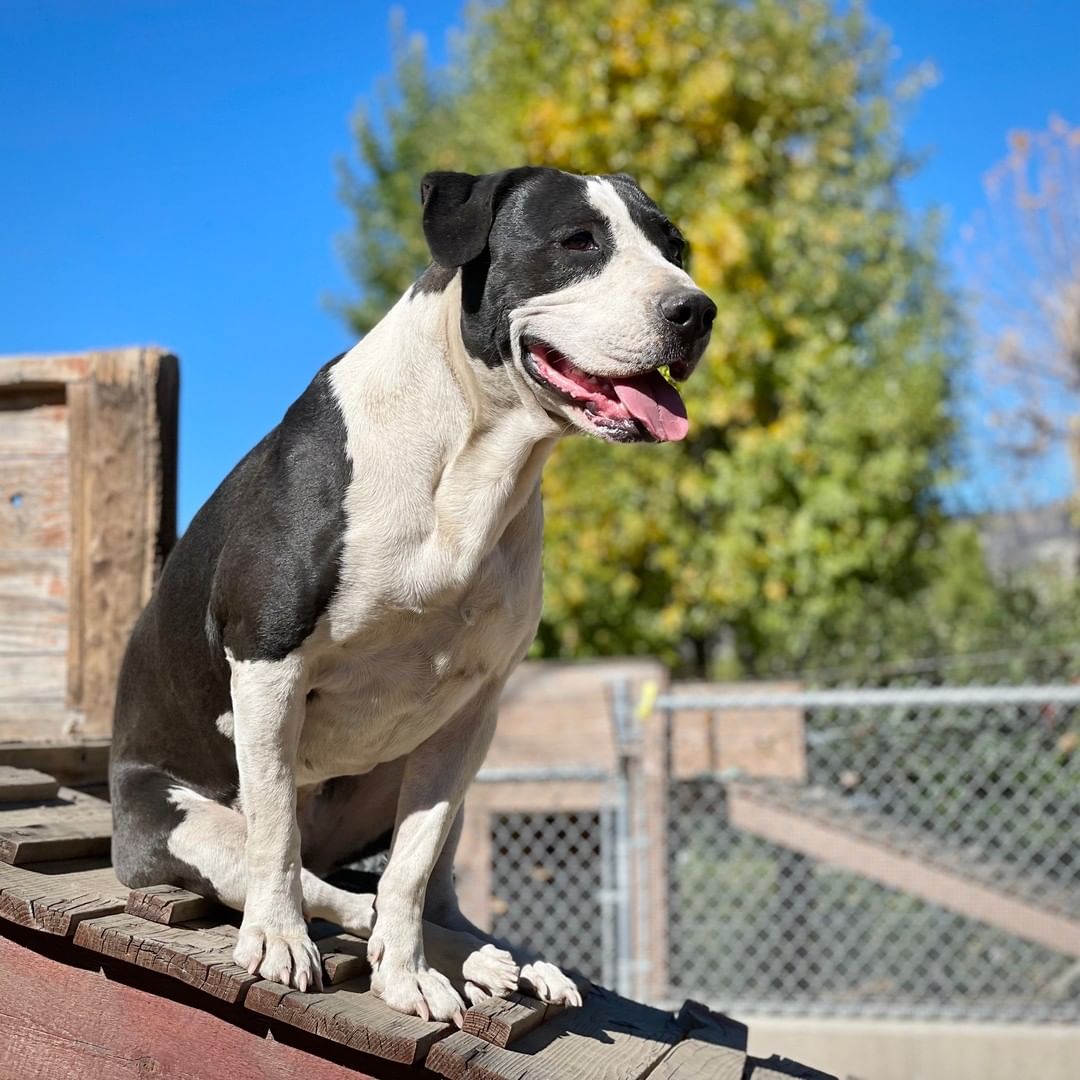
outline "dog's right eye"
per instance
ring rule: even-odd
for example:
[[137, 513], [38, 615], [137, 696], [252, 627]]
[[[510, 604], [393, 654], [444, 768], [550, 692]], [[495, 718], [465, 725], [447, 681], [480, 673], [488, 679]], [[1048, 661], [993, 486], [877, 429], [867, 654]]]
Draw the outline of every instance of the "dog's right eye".
[[561, 243], [564, 248], [576, 251], [582, 251], [597, 250], [598, 246], [594, 238], [592, 233], [586, 230], [581, 230], [563, 239]]

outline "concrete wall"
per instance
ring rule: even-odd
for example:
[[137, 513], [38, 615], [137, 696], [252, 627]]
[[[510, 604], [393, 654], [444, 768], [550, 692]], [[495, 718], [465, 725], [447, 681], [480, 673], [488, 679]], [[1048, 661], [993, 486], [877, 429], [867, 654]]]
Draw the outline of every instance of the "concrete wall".
[[1080, 1026], [821, 1019], [738, 1015], [750, 1027], [749, 1051], [758, 1056], [777, 1054], [810, 1064], [846, 1080], [1036, 1080], [1078, 1080], [1080, 1076]]

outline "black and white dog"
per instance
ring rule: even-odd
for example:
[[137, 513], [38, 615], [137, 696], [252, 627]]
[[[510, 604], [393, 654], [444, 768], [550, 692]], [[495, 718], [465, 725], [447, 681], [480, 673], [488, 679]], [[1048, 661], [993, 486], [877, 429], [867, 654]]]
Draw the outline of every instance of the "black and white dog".
[[[320, 958], [306, 931], [305, 917], [323, 917], [369, 939], [373, 989], [398, 1011], [444, 1020], [460, 1018], [464, 1002], [522, 987], [548, 1001], [580, 1004], [575, 984], [555, 966], [502, 947], [466, 920], [458, 908], [452, 876], [462, 803], [492, 738], [501, 688], [535, 636], [541, 609], [541, 469], [559, 437], [575, 430], [620, 443], [677, 440], [688, 430], [682, 400], [657, 367], [685, 379], [703, 354], [716, 309], [680, 266], [684, 243], [678, 231], [627, 175], [579, 177], [552, 169], [526, 167], [481, 176], [432, 172], [422, 182], [423, 228], [435, 262], [357, 346], [322, 368], [275, 429], [240, 462], [198, 514], [168, 560], [154, 595], [136, 625], [119, 678], [111, 778], [116, 872], [129, 887], [169, 882], [211, 895], [244, 914], [234, 958], [245, 969], [303, 990], [321, 986]], [[320, 877], [392, 830], [392, 848], [376, 894], [358, 895], [332, 887]]]

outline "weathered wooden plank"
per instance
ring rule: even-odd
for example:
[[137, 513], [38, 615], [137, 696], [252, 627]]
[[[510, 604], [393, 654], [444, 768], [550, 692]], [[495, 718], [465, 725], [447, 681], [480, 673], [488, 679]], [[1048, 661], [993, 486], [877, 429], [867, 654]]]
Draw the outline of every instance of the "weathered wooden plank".
[[689, 1000], [682, 1007], [676, 1021], [685, 1036], [660, 1062], [649, 1076], [651, 1080], [742, 1080], [747, 1060], [746, 1050], [748, 1033], [744, 1024], [712, 1011], [702, 1004]]
[[27, 805], [23, 803], [11, 804], [0, 802], [0, 829], [39, 823], [62, 822], [72, 818], [96, 820], [106, 821], [111, 815], [111, 808], [107, 802], [87, 792], [59, 786], [55, 798], [36, 804]]
[[159, 349], [147, 348], [95, 353], [88, 379], [68, 385], [71, 444], [72, 490], [80, 503], [72, 508], [71, 648], [67, 672], [68, 702], [84, 709], [86, 733], [102, 734], [110, 731], [119, 664], [136, 617], [149, 598], [161, 563], [175, 539], [175, 486], [176, 414], [179, 376], [176, 358]]
[[369, 1054], [405, 1064], [415, 1064], [423, 1060], [433, 1045], [452, 1031], [449, 1024], [425, 1021], [393, 1011], [370, 991], [368, 978], [362, 977], [330, 988], [324, 993], [302, 993], [268, 981], [261, 981], [250, 987], [244, 1005], [255, 1012]]
[[303, 1048], [266, 1037], [266, 1032], [235, 1023], [237, 1007], [220, 1004], [211, 1011], [107, 977], [98, 971], [68, 965], [0, 935], [0, 1077], [53, 1080], [191, 1080], [209, 1077], [247, 1080], [371, 1080], [371, 1073], [360, 1068], [361, 1063], [326, 1060], [310, 1044]]
[[110, 740], [106, 737], [71, 737], [58, 739], [39, 739], [34, 741], [8, 740], [0, 741], [0, 764], [28, 768], [34, 768], [53, 776], [65, 784], [97, 784], [107, 781]]
[[65, 551], [71, 541], [67, 516], [68, 488], [68, 463], [66, 454], [41, 456], [5, 456], [0, 474], [0, 550], [8, 554], [19, 552]]
[[434, 1045], [424, 1063], [430, 1069], [453, 1080], [466, 1077], [478, 1080], [552, 1080], [569, 1076], [581, 1080], [635, 1080], [647, 1074], [683, 1036], [672, 1014], [621, 998], [604, 989], [594, 988], [582, 1007], [566, 1009], [513, 1044], [513, 1049], [500, 1047], [462, 1031]]
[[168, 975], [217, 998], [234, 1003], [242, 1001], [248, 988], [258, 980], [234, 963], [232, 956], [237, 930], [229, 924], [211, 927], [164, 926], [124, 913], [83, 921], [75, 932], [75, 943], [99, 953]]
[[205, 917], [215, 906], [214, 902], [196, 893], [169, 885], [157, 885], [132, 890], [128, 896], [125, 913], [162, 925], [170, 925]]
[[[0, 812], [0, 862], [18, 866], [53, 859], [77, 858], [109, 853], [112, 824], [110, 810], [95, 807], [65, 806], [56, 808], [36, 808], [31, 811], [21, 810]], [[34, 812], [39, 820], [33, 822], [11, 823], [5, 819], [20, 817]]]
[[36, 652], [22, 655], [0, 655], [0, 706], [7, 712], [18, 710], [56, 709], [64, 707], [64, 681], [66, 669], [66, 659], [62, 653]]
[[3, 421], [0, 425], [0, 461], [8, 457], [47, 456], [66, 455], [68, 451], [66, 404], [66, 396], [62, 386], [41, 387], [37, 389], [8, 387], [0, 384], [0, 410], [3, 414]]
[[67, 645], [67, 595], [68, 557], [66, 553], [28, 552], [0, 555], [0, 653], [25, 655], [42, 652], [63, 653]]
[[795, 1077], [799, 1080], [839, 1080], [832, 1074], [828, 1074], [794, 1061], [776, 1056], [765, 1060], [753, 1058], [749, 1059], [746, 1080], [790, 1080]]
[[113, 914], [123, 909], [127, 889], [116, 880], [111, 868], [53, 875], [36, 873], [22, 868], [0, 864], [0, 917], [24, 926], [62, 936], [70, 936], [82, 920]]
[[746, 1058], [745, 1052], [693, 1038], [687, 1038], [672, 1048], [649, 1075], [649, 1080], [743, 1080]]
[[59, 789], [59, 782], [50, 776], [33, 769], [22, 769], [0, 764], [0, 804], [4, 803], [40, 801], [55, 798]]
[[337, 985], [371, 972], [367, 960], [367, 942], [361, 938], [344, 932], [321, 938], [317, 941], [327, 982], [331, 985]]
[[472, 1007], [466, 1012], [462, 1030], [469, 1034], [498, 1046], [505, 1047], [535, 1028], [559, 1011], [560, 1006], [549, 1006], [535, 998], [524, 994], [515, 993], [506, 998], [489, 998]]
[[17, 354], [0, 357], [0, 384], [10, 392], [15, 389], [39, 391], [42, 387], [59, 386], [69, 381], [86, 377], [92, 365], [92, 354], [56, 354], [50, 355], [28, 354]]

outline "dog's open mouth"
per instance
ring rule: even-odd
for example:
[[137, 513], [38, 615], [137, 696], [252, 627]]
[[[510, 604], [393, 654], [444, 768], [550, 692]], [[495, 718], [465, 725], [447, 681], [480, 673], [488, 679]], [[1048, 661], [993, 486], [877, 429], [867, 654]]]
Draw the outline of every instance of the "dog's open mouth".
[[593, 426], [622, 439], [649, 437], [657, 441], [678, 441], [686, 436], [689, 426], [684, 402], [678, 392], [658, 370], [627, 378], [612, 378], [591, 375], [577, 367], [562, 353], [542, 343], [530, 341], [526, 348], [531, 373], [542, 383], [576, 406]]

